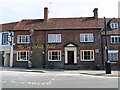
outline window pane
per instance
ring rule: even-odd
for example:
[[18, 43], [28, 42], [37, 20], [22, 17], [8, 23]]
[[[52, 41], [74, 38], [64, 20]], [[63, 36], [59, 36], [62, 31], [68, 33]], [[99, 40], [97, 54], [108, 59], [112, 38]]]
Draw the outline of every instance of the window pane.
[[112, 23], [112, 29], [114, 29], [114, 23]]
[[112, 43], [114, 43], [114, 37], [112, 37]]
[[85, 34], [85, 41], [88, 41], [88, 36], [89, 35]]
[[59, 33], [57, 36], [57, 42], [61, 42], [61, 35]]
[[26, 42], [29, 42], [29, 36], [26, 36]]
[[108, 60], [113, 61], [117, 61], [118, 59], [118, 53], [108, 53]]
[[26, 36], [22, 36], [22, 41], [23, 43], [26, 42]]
[[8, 43], [8, 33], [3, 33], [2, 36], [2, 43], [3, 45], [7, 45]]
[[89, 41], [93, 42], [93, 34], [89, 34]]
[[80, 41], [84, 41], [84, 34], [80, 34]]
[[119, 42], [118, 41], [118, 37], [115, 37], [115, 43]]
[[117, 43], [120, 43], [120, 36], [119, 38], [119, 42]]

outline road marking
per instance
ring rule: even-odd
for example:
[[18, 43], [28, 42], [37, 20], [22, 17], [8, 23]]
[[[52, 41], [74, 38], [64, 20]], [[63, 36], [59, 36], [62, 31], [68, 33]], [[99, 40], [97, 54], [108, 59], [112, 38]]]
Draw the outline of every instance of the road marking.
[[0, 83], [6, 83], [8, 82], [4, 80], [0, 80]]

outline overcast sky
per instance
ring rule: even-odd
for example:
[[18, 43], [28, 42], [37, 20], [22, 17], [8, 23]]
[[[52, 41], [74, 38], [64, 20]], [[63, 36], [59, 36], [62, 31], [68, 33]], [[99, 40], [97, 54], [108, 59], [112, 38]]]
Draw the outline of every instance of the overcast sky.
[[98, 8], [99, 18], [104, 17], [110, 17], [110, 18], [114, 17], [118, 17], [118, 3], [120, 0], [0, 0], [0, 23], [5, 23], [19, 21], [23, 19], [38, 19], [43, 18], [43, 15], [44, 7], [48, 7], [49, 9], [49, 18], [55, 18], [78, 17], [86, 17], [93, 16], [93, 10], [94, 8]]

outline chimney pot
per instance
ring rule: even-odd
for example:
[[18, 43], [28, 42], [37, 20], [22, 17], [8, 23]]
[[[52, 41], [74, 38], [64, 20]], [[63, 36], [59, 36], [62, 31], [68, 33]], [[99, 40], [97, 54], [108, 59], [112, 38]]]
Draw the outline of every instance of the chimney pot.
[[93, 10], [94, 16], [94, 17], [97, 21], [98, 17], [98, 8], [96, 8]]
[[48, 8], [46, 6], [44, 9], [44, 21], [48, 21]]

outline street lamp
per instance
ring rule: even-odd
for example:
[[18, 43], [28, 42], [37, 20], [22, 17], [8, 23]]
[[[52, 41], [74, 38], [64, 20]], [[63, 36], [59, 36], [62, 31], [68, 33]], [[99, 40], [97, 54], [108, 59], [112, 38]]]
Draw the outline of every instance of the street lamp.
[[105, 66], [106, 74], [111, 74], [111, 64], [109, 60], [108, 59], [108, 42], [107, 31], [106, 18], [104, 16], [104, 24], [105, 36], [106, 46], [105, 44], [106, 55], [106, 59]]
[[28, 69], [32, 68], [32, 36], [34, 32], [34, 29], [30, 29], [30, 57], [28, 61]]

